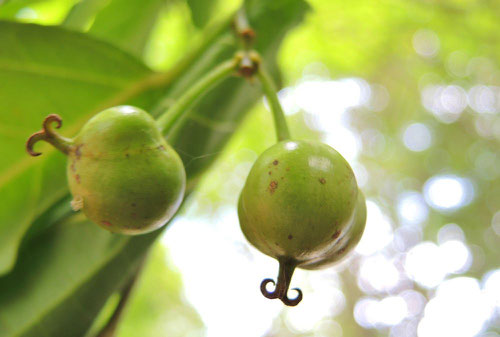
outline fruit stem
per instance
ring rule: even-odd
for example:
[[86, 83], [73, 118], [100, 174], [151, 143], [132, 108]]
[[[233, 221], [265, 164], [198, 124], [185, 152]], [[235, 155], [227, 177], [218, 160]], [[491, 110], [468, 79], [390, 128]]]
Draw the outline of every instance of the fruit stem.
[[265, 95], [268, 101], [273, 117], [278, 141], [286, 140], [291, 138], [290, 133], [288, 128], [283, 110], [276, 93], [276, 87], [273, 80], [264, 68], [262, 64], [260, 64], [257, 72], [257, 76], [261, 83]]
[[[293, 288], [299, 293], [295, 299], [289, 299], [287, 295], [293, 273], [295, 269], [296, 265], [295, 261], [287, 259], [279, 259], [279, 271], [277, 285], [274, 280], [270, 279], [264, 279], [261, 284], [261, 292], [266, 298], [273, 299], [279, 298], [285, 305], [290, 306], [295, 306], [301, 301], [303, 296], [302, 291], [298, 288]], [[276, 284], [275, 290], [273, 292], [269, 292], [266, 288], [268, 283]]]
[[32, 156], [37, 156], [41, 155], [41, 152], [37, 152], [33, 150], [33, 146], [39, 141], [46, 141], [65, 154], [68, 154], [72, 145], [73, 145], [73, 140], [60, 135], [54, 131], [51, 125], [54, 121], [57, 124], [55, 128], [60, 128], [62, 124], [62, 120], [60, 116], [56, 114], [49, 114], [44, 120], [42, 126], [42, 130], [36, 132], [29, 137], [26, 143], [26, 148], [28, 153]]
[[180, 118], [185, 116], [186, 110], [192, 106], [196, 102], [198, 98], [214, 85], [218, 82], [235, 72], [240, 62], [240, 58], [236, 57], [224, 62], [213, 69], [201, 79], [178, 99], [174, 105], [158, 118], [157, 122], [163, 135], [166, 135], [180, 119]]
[[263, 66], [260, 55], [252, 49], [255, 39], [255, 32], [250, 25], [243, 6], [237, 11], [233, 22], [233, 26], [237, 36], [242, 43], [245, 57], [242, 59], [247, 62], [240, 69], [240, 74], [245, 77], [250, 78], [256, 74], [262, 85], [263, 90], [268, 100], [273, 117], [278, 141], [286, 140], [291, 138], [282, 107], [277, 96], [274, 82]]
[[242, 43], [243, 49], [247, 50], [251, 49], [255, 40], [256, 34], [254, 30], [251, 27], [249, 23], [243, 6], [236, 12], [235, 17], [233, 22], [233, 26], [237, 36]]

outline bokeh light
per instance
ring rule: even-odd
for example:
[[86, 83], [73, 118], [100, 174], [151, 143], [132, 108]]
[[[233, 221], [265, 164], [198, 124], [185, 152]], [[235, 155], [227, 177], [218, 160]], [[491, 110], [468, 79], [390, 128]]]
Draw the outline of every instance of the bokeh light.
[[390, 296], [379, 300], [372, 298], [363, 298], [356, 303], [354, 310], [354, 316], [358, 324], [366, 328], [392, 326], [401, 322], [408, 314], [408, 310], [406, 302], [401, 296]]
[[500, 236], [500, 211], [497, 211], [492, 218], [491, 225], [495, 233], [499, 236]]
[[386, 292], [388, 293], [397, 286], [400, 280], [400, 275], [399, 271], [391, 260], [382, 254], [377, 254], [366, 258], [362, 261], [359, 272], [358, 280], [358, 284], [365, 293], [372, 294]]
[[432, 140], [432, 136], [430, 131], [428, 127], [424, 124], [420, 123], [413, 123], [404, 130], [403, 139], [405, 145], [410, 151], [420, 152], [428, 149], [431, 144]]
[[434, 297], [430, 300], [426, 306], [424, 316], [420, 322], [418, 328], [418, 337], [434, 337], [448, 336], [467, 337], [474, 336], [483, 330], [484, 325], [491, 316], [493, 312], [492, 304], [481, 290], [478, 280], [470, 277], [458, 277], [444, 282], [439, 286]]
[[356, 248], [357, 252], [363, 255], [370, 255], [382, 249], [390, 243], [393, 237], [393, 231], [390, 219], [373, 200], [367, 200], [367, 221], [364, 233], [361, 240]]
[[435, 32], [431, 30], [427, 29], [420, 29], [414, 33], [412, 40], [413, 46], [415, 50], [420, 56], [428, 58], [435, 56], [438, 52], [440, 48], [440, 43], [439, 38]]
[[420, 224], [426, 220], [428, 216], [428, 208], [422, 195], [415, 191], [407, 191], [401, 195], [398, 199], [398, 203], [397, 208], [399, 218], [402, 224]]
[[435, 244], [431, 242], [423, 242], [410, 249], [406, 257], [405, 264], [405, 269], [409, 277], [411, 278], [420, 285], [426, 288], [432, 288], [440, 284], [444, 279], [446, 275], [446, 272], [443, 268], [443, 262], [441, 258], [439, 247]]
[[440, 176], [435, 176], [426, 181], [424, 188], [424, 193], [425, 199], [430, 206], [438, 210], [447, 211], [451, 211], [464, 206], [470, 203], [474, 196], [474, 192], [472, 184], [468, 179], [453, 175], [438, 175]]
[[457, 85], [429, 85], [422, 90], [422, 105], [435, 116], [439, 121], [446, 123], [452, 123], [459, 119], [462, 113], [467, 106], [467, 92], [461, 87]]
[[468, 94], [468, 101], [471, 108], [480, 113], [494, 114], [500, 110], [500, 87], [494, 86], [476, 85], [469, 89]]

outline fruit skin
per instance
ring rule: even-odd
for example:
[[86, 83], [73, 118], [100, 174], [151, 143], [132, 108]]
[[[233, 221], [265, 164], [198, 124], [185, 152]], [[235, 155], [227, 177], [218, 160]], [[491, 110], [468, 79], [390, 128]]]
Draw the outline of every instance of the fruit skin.
[[250, 172], [239, 199], [238, 212], [241, 229], [248, 240], [262, 252], [279, 260], [300, 267], [304, 265], [310, 267], [329, 256], [333, 250], [337, 249], [336, 243], [349, 232], [355, 216], [354, 212], [358, 198], [358, 188], [352, 169], [344, 158], [336, 151], [328, 145], [312, 141], [282, 141], [269, 148], [257, 159]]
[[343, 236], [339, 237], [327, 254], [319, 259], [311, 261], [300, 266], [301, 268], [310, 270], [327, 268], [338, 262], [350, 253], [360, 241], [364, 231], [366, 222], [367, 214], [365, 198], [360, 190], [358, 193], [358, 198], [354, 213], [354, 216], [349, 227], [345, 232]]
[[79, 204], [87, 217], [100, 226], [112, 232], [127, 234], [143, 234], [154, 230], [164, 225], [172, 217], [179, 207], [184, 195], [186, 177], [183, 164], [177, 153], [165, 142], [155, 121], [148, 113], [135, 107], [127, 106], [119, 106], [102, 111], [87, 122], [75, 138], [68, 155], [67, 175], [70, 189], [74, 199], [74, 204]]

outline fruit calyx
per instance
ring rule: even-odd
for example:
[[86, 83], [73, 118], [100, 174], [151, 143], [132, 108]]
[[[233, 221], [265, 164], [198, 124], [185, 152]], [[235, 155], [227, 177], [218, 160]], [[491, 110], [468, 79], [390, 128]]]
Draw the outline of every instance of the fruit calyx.
[[[280, 299], [285, 305], [290, 306], [295, 306], [301, 302], [303, 296], [302, 291], [298, 288], [293, 288], [298, 294], [296, 298], [292, 299], [288, 298], [287, 294], [296, 265], [296, 263], [294, 260], [282, 258], [278, 260], [279, 262], [279, 271], [277, 285], [273, 279], [266, 278], [262, 281], [260, 286], [262, 294], [269, 299]], [[274, 291], [270, 292], [266, 289], [268, 283], [272, 283], [276, 285]]]
[[37, 156], [41, 155], [41, 152], [37, 152], [33, 150], [33, 146], [39, 141], [46, 141], [65, 154], [69, 153], [73, 143], [73, 139], [66, 138], [60, 135], [54, 131], [51, 124], [56, 123], [56, 128], [60, 128], [62, 125], [62, 120], [60, 116], [56, 114], [49, 114], [44, 120], [42, 124], [42, 130], [36, 132], [29, 137], [26, 143], [26, 148], [28, 153], [32, 156]]
[[249, 80], [253, 79], [254, 75], [258, 72], [260, 67], [261, 59], [260, 55], [254, 50], [248, 51], [243, 51], [236, 53], [235, 57], [238, 62], [237, 71], [240, 76]]

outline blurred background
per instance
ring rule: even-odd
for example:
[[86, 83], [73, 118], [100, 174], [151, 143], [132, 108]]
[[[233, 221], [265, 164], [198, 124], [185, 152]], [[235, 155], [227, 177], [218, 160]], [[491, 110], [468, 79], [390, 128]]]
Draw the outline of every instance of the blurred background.
[[[291, 287], [301, 287], [305, 297], [298, 307], [286, 308], [279, 301], [266, 300], [258, 288], [262, 279], [277, 276], [278, 263], [251, 247], [241, 234], [236, 213], [236, 200], [254, 160], [275, 141], [272, 119], [264, 100], [256, 105], [177, 217], [153, 248], [118, 330], [118, 337], [154, 336], [265, 337], [291, 336], [332, 337], [366, 336], [421, 337], [492, 337], [500, 335], [500, 2], [495, 0], [351, 0], [309, 0], [312, 9], [303, 23], [287, 35], [278, 57], [283, 80], [279, 94], [295, 139], [319, 139], [337, 149], [351, 163], [359, 184], [367, 198], [368, 218], [365, 233], [354, 254], [334, 268], [317, 271], [296, 271]], [[154, 70], [168, 70], [202, 34], [194, 24], [187, 1], [169, 0], [162, 9], [142, 58]], [[59, 25], [76, 2], [71, 0], [7, 3], [0, 16], [14, 13], [18, 21]], [[217, 22], [240, 5], [240, 1], [218, 0], [210, 22]], [[118, 298], [111, 299], [101, 316], [105, 317]]]

